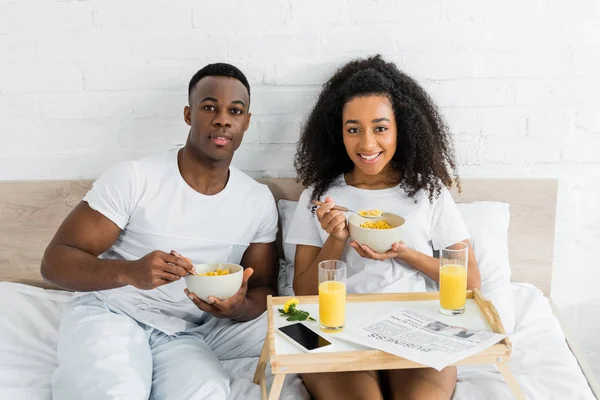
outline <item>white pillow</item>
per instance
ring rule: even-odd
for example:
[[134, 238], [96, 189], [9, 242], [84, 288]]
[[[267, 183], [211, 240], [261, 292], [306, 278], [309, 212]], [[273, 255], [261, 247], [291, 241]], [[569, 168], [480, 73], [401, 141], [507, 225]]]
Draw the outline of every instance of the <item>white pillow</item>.
[[283, 242], [284, 261], [280, 262], [280, 266], [278, 284], [279, 295], [284, 296], [294, 296], [293, 292], [294, 264], [296, 245], [287, 243], [285, 241], [297, 204], [295, 201], [279, 200], [277, 205], [281, 222]]
[[[471, 240], [480, 271], [482, 283], [482, 293], [493, 302], [501, 317], [505, 330], [509, 333], [513, 332], [515, 323], [513, 301], [510, 286], [510, 268], [508, 248], [508, 228], [510, 220], [509, 204], [500, 202], [482, 201], [469, 203], [458, 203], [457, 207], [463, 218], [471, 236]], [[285, 284], [280, 284], [280, 294], [293, 295], [292, 287], [294, 272], [295, 245], [284, 243], [285, 270], [280, 270], [280, 275], [285, 273]], [[282, 229], [285, 239], [297, 204], [297, 202], [285, 200], [279, 200], [278, 205], [279, 214], [282, 222]]]
[[485, 201], [468, 203], [458, 203], [457, 207], [466, 225], [471, 237], [471, 241], [481, 274], [482, 294], [492, 302], [499, 312], [505, 330], [509, 333], [513, 333], [515, 324], [514, 307], [510, 285], [511, 272], [509, 259], [508, 238], [508, 229], [510, 221], [510, 211], [509, 204], [501, 202]]
[[471, 240], [480, 269], [482, 280], [482, 290], [487, 286], [492, 286], [502, 281], [509, 282], [511, 274], [509, 261], [508, 238], [508, 230], [510, 219], [509, 204], [500, 202], [482, 201], [469, 203], [458, 203], [457, 207], [466, 225], [471, 236]]

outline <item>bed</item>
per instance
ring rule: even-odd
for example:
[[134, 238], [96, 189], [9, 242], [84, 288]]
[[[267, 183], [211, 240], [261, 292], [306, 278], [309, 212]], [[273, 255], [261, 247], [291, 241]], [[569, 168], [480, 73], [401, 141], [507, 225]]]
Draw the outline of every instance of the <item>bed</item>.
[[[474, 222], [493, 221], [494, 217], [485, 211], [487, 206], [504, 204], [510, 209], [505, 226], [507, 276], [497, 276], [497, 281], [506, 282], [500, 302], [501, 316], [506, 317], [513, 345], [510, 367], [528, 399], [595, 399], [594, 395], [575, 357], [569, 348], [559, 322], [555, 317], [548, 299], [552, 266], [557, 183], [553, 180], [464, 179], [462, 193], [452, 192], [456, 202], [467, 205], [479, 205], [463, 209]], [[0, 399], [51, 399], [50, 378], [56, 365], [56, 342], [61, 313], [71, 294], [44, 282], [39, 273], [39, 264], [43, 250], [63, 218], [80, 200], [91, 185], [91, 181], [0, 182], [0, 306]], [[454, 399], [511, 399], [510, 392], [500, 373], [492, 366], [460, 368]], [[260, 399], [259, 387], [251, 383], [258, 358], [227, 361], [223, 363], [232, 378], [232, 399]], [[262, 181], [269, 185], [277, 200], [292, 202], [297, 199], [303, 188], [292, 179], [268, 179]], [[298, 376], [288, 376], [282, 392], [282, 399], [310, 399]], [[286, 262], [284, 246], [280, 245], [282, 260], [280, 287], [289, 287], [289, 266]], [[279, 202], [283, 231], [285, 222], [284, 203]], [[488, 256], [492, 266], [500, 270], [492, 261], [498, 261], [503, 255]], [[483, 239], [475, 247], [484, 248]], [[486, 227], [485, 235], [491, 234]]]

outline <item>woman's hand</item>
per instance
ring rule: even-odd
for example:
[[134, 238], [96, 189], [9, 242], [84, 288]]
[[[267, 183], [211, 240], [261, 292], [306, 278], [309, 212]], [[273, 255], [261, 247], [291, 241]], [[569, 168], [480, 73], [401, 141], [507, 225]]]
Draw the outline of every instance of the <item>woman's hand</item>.
[[317, 217], [321, 225], [322, 229], [326, 231], [331, 236], [342, 241], [347, 241], [350, 235], [344, 213], [333, 209], [335, 202], [331, 197], [327, 196], [323, 205], [319, 206], [316, 211]]
[[410, 250], [402, 241], [393, 244], [390, 250], [385, 253], [379, 253], [375, 252], [367, 246], [365, 245], [360, 246], [356, 241], [352, 241], [350, 244], [362, 257], [380, 261], [387, 260], [393, 258], [398, 258], [402, 259]]

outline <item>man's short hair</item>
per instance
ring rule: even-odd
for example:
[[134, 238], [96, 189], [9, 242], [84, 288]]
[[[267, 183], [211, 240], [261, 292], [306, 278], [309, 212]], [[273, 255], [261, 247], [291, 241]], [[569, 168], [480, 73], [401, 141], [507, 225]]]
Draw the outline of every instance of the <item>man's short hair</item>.
[[190, 102], [191, 94], [192, 91], [198, 82], [203, 78], [209, 76], [221, 76], [234, 78], [241, 82], [246, 88], [248, 92], [248, 96], [250, 97], [250, 86], [246, 77], [238, 68], [230, 64], [224, 63], [214, 63], [207, 65], [194, 74], [189, 83], [188, 88], [188, 102]]

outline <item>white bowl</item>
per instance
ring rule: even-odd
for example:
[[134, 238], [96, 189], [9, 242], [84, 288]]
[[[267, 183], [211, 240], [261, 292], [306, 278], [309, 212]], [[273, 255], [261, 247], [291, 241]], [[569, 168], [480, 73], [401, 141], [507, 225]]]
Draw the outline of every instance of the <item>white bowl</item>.
[[186, 285], [189, 291], [195, 293], [202, 301], [207, 301], [208, 297], [214, 297], [220, 300], [225, 300], [231, 297], [240, 289], [243, 278], [243, 267], [237, 264], [221, 263], [209, 263], [205, 264], [194, 265], [197, 274], [200, 274], [213, 271], [217, 269], [229, 269], [230, 273], [228, 275], [214, 276], [209, 276], [187, 275], [185, 278]]
[[[360, 245], [366, 245], [374, 251], [378, 253], [384, 253], [391, 249], [393, 243], [403, 241], [405, 236], [405, 219], [398, 215], [391, 213], [383, 213], [382, 217], [366, 219], [356, 214], [352, 214], [348, 220], [349, 232], [352, 240], [356, 241]], [[379, 220], [385, 220], [395, 228], [387, 229], [373, 229], [359, 227], [363, 222], [370, 221], [376, 221]]]

